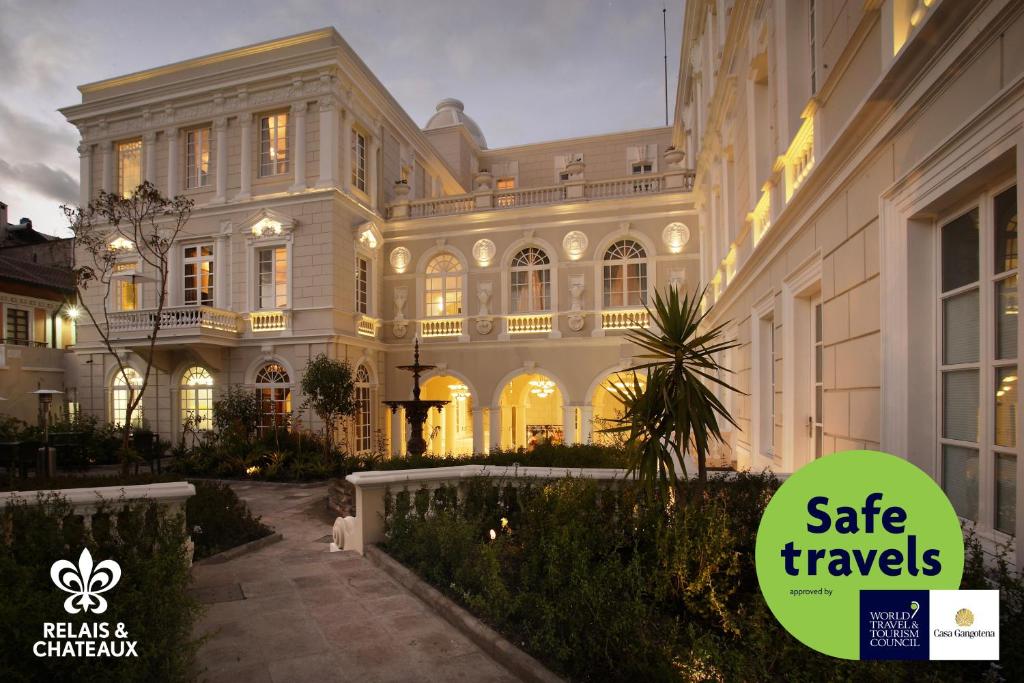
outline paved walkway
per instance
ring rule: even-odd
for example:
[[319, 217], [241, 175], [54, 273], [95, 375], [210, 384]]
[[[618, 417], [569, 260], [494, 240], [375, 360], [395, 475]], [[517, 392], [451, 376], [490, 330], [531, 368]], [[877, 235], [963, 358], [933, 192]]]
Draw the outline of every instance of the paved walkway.
[[197, 625], [197, 634], [209, 636], [199, 653], [199, 680], [256, 683], [267, 681], [516, 681], [513, 676], [384, 573], [354, 552], [328, 553], [332, 518], [325, 509], [326, 486], [307, 488], [291, 485], [241, 482], [232, 486], [263, 520], [285, 536], [283, 541], [225, 563], [193, 567], [194, 590], [207, 609]]

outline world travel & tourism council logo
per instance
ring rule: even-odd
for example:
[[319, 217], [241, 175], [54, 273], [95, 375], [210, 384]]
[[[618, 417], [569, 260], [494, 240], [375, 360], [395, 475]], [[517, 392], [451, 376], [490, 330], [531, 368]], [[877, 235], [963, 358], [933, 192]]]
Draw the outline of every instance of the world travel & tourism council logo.
[[[128, 640], [127, 628], [122, 621], [112, 625], [107, 622], [44, 622], [42, 638], [33, 645], [33, 653], [38, 657], [137, 657], [137, 641]], [[121, 579], [121, 568], [117, 562], [109, 559], [95, 563], [87, 547], [80, 554], [77, 565], [66, 559], [57, 560], [51, 565], [50, 578], [57, 587], [71, 594], [64, 602], [64, 608], [67, 613], [73, 615], [90, 613], [101, 614], [107, 611], [108, 601], [101, 594], [115, 587]]]

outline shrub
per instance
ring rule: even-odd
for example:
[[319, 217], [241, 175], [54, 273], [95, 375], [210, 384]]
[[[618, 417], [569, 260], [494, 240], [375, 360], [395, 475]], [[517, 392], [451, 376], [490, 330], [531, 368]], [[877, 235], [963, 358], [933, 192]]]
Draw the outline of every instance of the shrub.
[[253, 516], [247, 506], [228, 485], [220, 482], [204, 481], [195, 481], [196, 495], [187, 501], [186, 510], [187, 521], [195, 547], [195, 559], [198, 560], [271, 534], [271, 529], [262, 523], [258, 516]]
[[[1023, 655], [1016, 652], [1010, 640], [1024, 629], [1024, 582], [1003, 561], [985, 565], [980, 546], [969, 537], [963, 588], [1000, 587], [1003, 660], [997, 666], [986, 662], [861, 662], [836, 659], [810, 650], [786, 632], [771, 614], [760, 593], [753, 561], [757, 525], [778, 483], [771, 475], [741, 474], [730, 480], [712, 475], [704, 487], [683, 486], [679, 503], [665, 506], [632, 487], [617, 491], [600, 488], [594, 481], [573, 479], [516, 488], [489, 479], [470, 482], [459, 498], [453, 489], [388, 496], [386, 550], [553, 668], [575, 680], [674, 680], [761, 681], [1024, 680]], [[435, 497], [431, 514], [426, 514], [429, 494]]]
[[227, 437], [239, 438], [247, 441], [256, 431], [259, 424], [261, 409], [259, 394], [254, 390], [248, 390], [236, 387], [230, 387], [220, 399], [214, 402], [213, 413], [214, 428], [216, 432]]
[[[116, 516], [116, 533], [111, 533], [110, 517], [97, 516], [90, 531], [70, 516], [71, 508], [63, 499], [52, 497], [32, 506], [23, 501], [7, 505], [0, 514], [6, 534], [0, 545], [0, 592], [7, 597], [0, 602], [0, 681], [69, 680], [130, 680], [189, 681], [197, 642], [192, 635], [193, 624], [199, 612], [199, 604], [188, 594], [189, 568], [183, 549], [185, 537], [181, 515], [170, 515], [156, 505], [107, 506], [107, 515]], [[124, 622], [130, 640], [138, 641], [137, 658], [40, 658], [33, 655], [32, 645], [43, 637], [43, 622], [69, 622], [76, 625], [93, 621]], [[68, 614], [62, 606], [67, 595], [50, 581], [50, 564], [63, 557], [77, 565], [82, 548], [88, 548], [96, 561], [113, 558], [123, 570], [118, 584], [106, 594], [109, 609], [101, 615], [90, 613]]]

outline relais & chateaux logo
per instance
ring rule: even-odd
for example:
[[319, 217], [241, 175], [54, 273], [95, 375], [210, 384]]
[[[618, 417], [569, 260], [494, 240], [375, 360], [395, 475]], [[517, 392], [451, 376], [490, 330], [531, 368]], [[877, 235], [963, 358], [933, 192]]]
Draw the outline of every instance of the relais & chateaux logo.
[[[44, 622], [42, 632], [42, 639], [33, 644], [33, 653], [38, 657], [137, 657], [137, 641], [130, 641], [125, 623], [83, 622]], [[95, 563], [90, 552], [86, 547], [80, 554], [77, 565], [65, 559], [56, 560], [51, 567], [50, 578], [56, 586], [71, 594], [64, 602], [64, 609], [69, 615], [88, 614], [98, 615], [107, 612], [108, 601], [102, 594], [115, 587], [121, 578], [121, 569], [116, 561], [108, 559]]]
[[[846, 451], [816, 460], [786, 479], [767, 506], [758, 531], [755, 555], [758, 578], [766, 603], [783, 626], [806, 645], [826, 654], [847, 659], [998, 659], [998, 591], [959, 591], [964, 565], [964, 543], [959, 519], [945, 494], [932, 478], [905, 459], [874, 451]], [[973, 637], [965, 635], [968, 623], [982, 623]], [[964, 647], [950, 648], [944, 641], [956, 638]]]

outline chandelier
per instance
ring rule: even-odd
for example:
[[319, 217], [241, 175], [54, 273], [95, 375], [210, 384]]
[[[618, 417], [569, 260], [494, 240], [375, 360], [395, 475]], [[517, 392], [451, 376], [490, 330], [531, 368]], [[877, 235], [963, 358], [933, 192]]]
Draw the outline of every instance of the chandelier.
[[463, 384], [452, 384], [448, 386], [452, 397], [457, 400], [461, 399], [465, 399], [469, 397], [468, 387]]
[[545, 379], [543, 380], [530, 380], [529, 384], [531, 387], [530, 392], [540, 398], [545, 398], [554, 392], [555, 384], [553, 381]]

